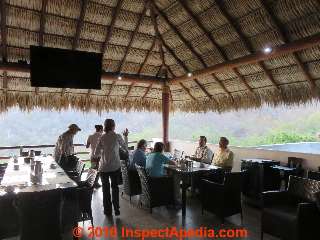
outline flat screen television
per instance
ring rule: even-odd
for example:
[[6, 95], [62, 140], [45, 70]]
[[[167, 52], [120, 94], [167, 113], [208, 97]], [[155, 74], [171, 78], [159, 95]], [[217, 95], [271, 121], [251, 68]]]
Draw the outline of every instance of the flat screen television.
[[102, 54], [96, 53], [69, 50], [52, 48], [35, 46], [30, 46], [30, 60], [31, 86], [36, 87], [64, 88], [87, 89], [101, 89], [102, 58]]

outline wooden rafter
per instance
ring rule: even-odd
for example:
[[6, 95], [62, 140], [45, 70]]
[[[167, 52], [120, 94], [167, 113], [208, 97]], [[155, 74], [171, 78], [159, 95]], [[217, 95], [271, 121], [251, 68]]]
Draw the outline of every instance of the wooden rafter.
[[192, 99], [196, 101], [197, 101], [195, 97], [191, 94], [189, 89], [185, 86], [184, 85], [184, 84], [180, 82], [181, 83], [179, 83], [184, 90], [190, 97]]
[[146, 7], [145, 6], [140, 16], [136, 26], [131, 36], [128, 46], [126, 48], [124, 56], [121, 61], [117, 72], [121, 72], [122, 70], [123, 65], [126, 60], [126, 58], [130, 50], [133, 43], [135, 37], [138, 31], [143, 19], [145, 15], [146, 9]]
[[[215, 0], [219, 10], [220, 10], [222, 14], [226, 19], [229, 24], [234, 30], [237, 34], [239, 38], [244, 44], [247, 49], [250, 53], [251, 55], [254, 51], [254, 49], [252, 45], [248, 39], [246, 38], [241, 29], [237, 24], [237, 23], [228, 12], [222, 0]], [[263, 62], [258, 62], [257, 64], [261, 67], [264, 72], [269, 80], [274, 86], [280, 90], [270, 71], [268, 70]]]
[[206, 89], [197, 79], [193, 79], [194, 81], [197, 85], [208, 98], [212, 99], [213, 97]]
[[109, 91], [107, 95], [107, 97], [109, 97], [111, 93], [116, 82], [114, 81], [113, 80], [109, 89]]
[[101, 52], [104, 53], [109, 42], [112, 36], [116, 20], [119, 14], [123, 1], [124, 0], [119, 0], [117, 3], [116, 7], [113, 10], [111, 22], [107, 29], [107, 32], [106, 37], [103, 43], [102, 42]]
[[144, 67], [149, 57], [152, 52], [152, 50], [153, 50], [156, 43], [156, 38], [154, 38], [151, 46], [147, 53], [147, 55], [146, 55], [144, 60], [140, 66], [140, 67], [137, 74], [140, 75], [140, 74]]
[[150, 1], [152, 4], [154, 10], [160, 17], [164, 19], [171, 29], [180, 39], [183, 43], [196, 58], [201, 62], [204, 67], [206, 67], [206, 63], [205, 62], [202, 58], [201, 56], [188, 41], [180, 32], [176, 27], [175, 25], [171, 23], [171, 22], [165, 14], [161, 12], [153, 1]]
[[73, 40], [72, 49], [74, 50], [78, 48], [79, 42], [80, 37], [82, 28], [83, 28], [85, 15], [86, 9], [87, 8], [88, 0], [81, 0], [81, 8], [79, 18], [77, 22], [76, 32], [74, 37]]
[[146, 89], [146, 90], [143, 96], [142, 95], [142, 99], [144, 99], [152, 88], [153, 84], [150, 84]]
[[[280, 36], [285, 43], [290, 43], [290, 37], [284, 29], [283, 25], [279, 19], [273, 12], [271, 8], [271, 5], [266, 3], [264, 0], [260, 0], [260, 2], [263, 8], [270, 18], [272, 20], [273, 24], [277, 30], [277, 31], [280, 35]], [[298, 54], [295, 51], [293, 54], [296, 64], [298, 65], [306, 79], [309, 83], [313, 91], [314, 90], [317, 88], [315, 81], [312, 78], [310, 74], [307, 70]]]
[[3, 86], [2, 86], [4, 91], [6, 92], [8, 88], [8, 80], [7, 73], [5, 70], [3, 73]]
[[[248, 55], [235, 59], [211, 66], [205, 69], [198, 70], [193, 72], [193, 78], [197, 78], [208, 75], [213, 73], [220, 72], [227, 69], [231, 69], [246, 65], [255, 63], [288, 54], [296, 52], [316, 46], [320, 44], [320, 34], [315, 34], [315, 35], [291, 42], [280, 46], [274, 47], [271, 53], [267, 54], [261, 51]], [[171, 80], [171, 83], [178, 83], [187, 79], [191, 78], [186, 75], [179, 77], [174, 78], [176, 79]]]
[[218, 83], [218, 84], [223, 90], [226, 94], [228, 94], [229, 97], [233, 100], [234, 100], [232, 95], [231, 93], [225, 86], [221, 81], [222, 80], [219, 80], [213, 73], [212, 76], [216, 83]]
[[1, 0], [0, 2], [1, 20], [1, 43], [2, 57], [3, 61], [7, 61], [7, 36], [6, 19], [6, 6], [5, 1]]
[[135, 83], [134, 82], [132, 83], [131, 84], [128, 89], [126, 96], [125, 94], [125, 99], [128, 97], [133, 88]]
[[[178, 0], [178, 1], [183, 8], [191, 18], [202, 31], [203, 32], [204, 32], [206, 36], [214, 47], [218, 50], [219, 53], [226, 62], [228, 59], [227, 55], [225, 52], [219, 45], [212, 36], [206, 29], [199, 19], [194, 15], [192, 11], [189, 7], [187, 2], [183, 0]], [[239, 78], [242, 83], [243, 81], [243, 83], [250, 92], [254, 92], [253, 91], [251, 87], [239, 73], [239, 72], [233, 69], [232, 69], [234, 72]], [[205, 67], [207, 67], [207, 64], [204, 64]]]
[[42, 0], [42, 4], [40, 18], [40, 23], [39, 40], [39, 46], [43, 46], [44, 44], [44, 34], [45, 30], [46, 16], [46, 9], [48, 1], [49, 0]]

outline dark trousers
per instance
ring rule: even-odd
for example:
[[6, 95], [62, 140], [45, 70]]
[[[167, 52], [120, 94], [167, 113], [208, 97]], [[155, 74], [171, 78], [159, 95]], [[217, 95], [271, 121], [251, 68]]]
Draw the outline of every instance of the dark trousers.
[[[103, 200], [104, 212], [110, 214], [108, 213], [112, 213], [112, 204], [114, 209], [115, 210], [119, 210], [120, 206], [119, 205], [119, 188], [118, 186], [120, 182], [120, 176], [121, 172], [119, 168], [118, 170], [117, 170], [113, 172], [100, 172], [101, 181], [102, 181]], [[109, 179], [111, 179], [112, 198], [111, 202], [110, 189], [110, 184]]]

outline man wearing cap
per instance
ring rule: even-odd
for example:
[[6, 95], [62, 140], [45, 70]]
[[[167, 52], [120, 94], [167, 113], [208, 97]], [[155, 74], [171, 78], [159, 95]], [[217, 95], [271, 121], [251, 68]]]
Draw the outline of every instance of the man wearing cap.
[[73, 140], [74, 136], [81, 130], [76, 124], [71, 124], [68, 128], [68, 130], [61, 135], [59, 137], [56, 144], [54, 152], [54, 157], [57, 163], [58, 162], [59, 162], [61, 158], [62, 155], [69, 156], [73, 154], [74, 153]]

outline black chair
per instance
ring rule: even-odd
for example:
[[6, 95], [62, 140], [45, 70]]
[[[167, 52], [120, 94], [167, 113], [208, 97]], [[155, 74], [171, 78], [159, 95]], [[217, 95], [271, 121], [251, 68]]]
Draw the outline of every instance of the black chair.
[[233, 172], [231, 173], [225, 173], [225, 175], [223, 183], [218, 183], [210, 181], [206, 179], [202, 179], [201, 195], [202, 209], [202, 213], [207, 210], [215, 214], [221, 218], [222, 222], [224, 222], [224, 218], [240, 213], [241, 215], [241, 223], [243, 218], [242, 213], [241, 197], [242, 179], [242, 172]]
[[5, 172], [8, 165], [8, 163], [4, 163], [0, 164], [0, 184], [2, 180]]
[[142, 192], [140, 196], [140, 200], [141, 204], [149, 208], [152, 214], [152, 208], [162, 206], [174, 205], [174, 193], [173, 178], [168, 176], [158, 177], [152, 177], [148, 176], [146, 171], [142, 166], [135, 165], [138, 172], [141, 184], [141, 188]]
[[16, 205], [18, 212], [20, 223], [20, 240], [29, 240], [31, 239], [36, 240], [40, 239], [57, 240], [62, 239], [61, 234], [61, 229], [60, 222], [61, 218], [60, 210], [62, 199], [62, 194], [61, 190], [52, 190], [48, 191], [37, 192], [27, 193], [19, 193], [17, 197]]
[[86, 179], [84, 182], [80, 182], [79, 184], [78, 191], [78, 197], [80, 214], [80, 218], [79, 220], [83, 222], [84, 225], [84, 221], [89, 220], [91, 221], [91, 225], [93, 226], [93, 218], [91, 205], [94, 186], [98, 172], [94, 169], [89, 169], [87, 175]]
[[19, 221], [17, 211], [13, 204], [16, 198], [16, 194], [10, 193], [11, 194], [6, 194], [0, 197], [0, 211], [1, 215], [0, 216], [0, 239], [2, 239], [17, 236], [19, 233]]
[[263, 233], [267, 233], [286, 240], [301, 240], [312, 239], [320, 233], [318, 231], [320, 219], [320, 212], [317, 207], [315, 194], [320, 192], [320, 181], [313, 180], [294, 176], [290, 176], [289, 179], [288, 191], [271, 191], [262, 193], [262, 203], [263, 205], [261, 223], [261, 239], [263, 239]]
[[85, 163], [81, 161], [78, 161], [75, 169], [71, 171], [66, 171], [69, 177], [74, 180], [74, 181], [79, 182], [81, 181], [81, 177], [85, 167]]
[[307, 175], [309, 179], [311, 179], [315, 180], [320, 181], [320, 172], [310, 171], [308, 171], [308, 175]]
[[123, 191], [121, 195], [124, 193], [129, 196], [130, 201], [131, 203], [131, 197], [136, 195], [140, 195], [141, 193], [141, 185], [139, 176], [137, 170], [129, 170], [128, 167], [127, 162], [122, 160], [121, 161], [121, 169], [123, 181]]

